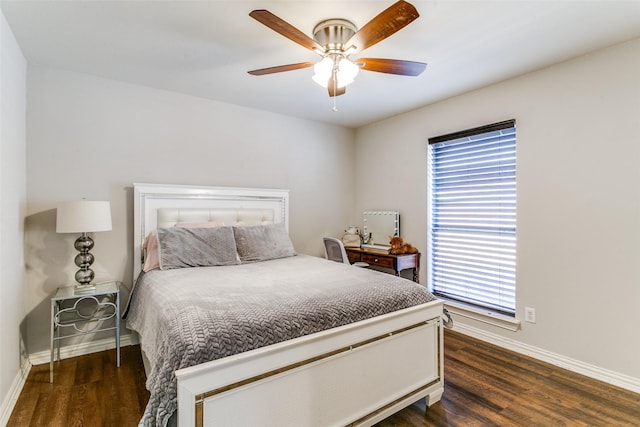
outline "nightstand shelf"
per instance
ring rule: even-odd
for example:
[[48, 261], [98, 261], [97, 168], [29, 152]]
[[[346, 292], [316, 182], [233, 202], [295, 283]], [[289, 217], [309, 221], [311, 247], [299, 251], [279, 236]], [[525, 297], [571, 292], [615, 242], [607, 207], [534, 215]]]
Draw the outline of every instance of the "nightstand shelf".
[[[54, 351], [57, 344], [57, 359], [61, 361], [60, 352], [60, 340], [77, 336], [96, 333], [104, 331], [115, 331], [117, 367], [120, 367], [120, 291], [118, 282], [108, 282], [95, 285], [95, 289], [79, 291], [73, 286], [58, 288], [57, 292], [51, 299], [51, 326], [50, 349], [50, 382], [53, 382]], [[114, 326], [103, 326], [104, 321], [114, 319]], [[60, 330], [70, 331], [70, 333], [60, 336]], [[93, 306], [88, 310], [86, 305]]]

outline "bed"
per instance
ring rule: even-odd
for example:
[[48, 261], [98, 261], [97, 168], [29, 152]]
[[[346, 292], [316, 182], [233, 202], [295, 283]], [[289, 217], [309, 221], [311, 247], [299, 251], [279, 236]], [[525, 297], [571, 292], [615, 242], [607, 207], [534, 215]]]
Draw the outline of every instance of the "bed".
[[[288, 239], [289, 197], [287, 190], [134, 184], [134, 277], [136, 281], [127, 310], [127, 326], [139, 334], [145, 359], [149, 361], [147, 386], [152, 394], [141, 425], [218, 426], [369, 426], [423, 397], [429, 406], [440, 400], [444, 387], [443, 368], [442, 302], [411, 281], [386, 274], [295, 253]], [[162, 268], [144, 272], [147, 236], [155, 230], [159, 235]], [[185, 256], [174, 248], [186, 243], [187, 248], [195, 235], [199, 241], [220, 249], [214, 261], [199, 261], [198, 249]]]

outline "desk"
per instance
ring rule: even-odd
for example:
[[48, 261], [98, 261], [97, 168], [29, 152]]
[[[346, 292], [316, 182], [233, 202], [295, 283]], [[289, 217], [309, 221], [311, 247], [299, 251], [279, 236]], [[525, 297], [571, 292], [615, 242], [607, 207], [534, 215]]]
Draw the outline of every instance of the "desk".
[[413, 269], [413, 281], [419, 284], [419, 269], [420, 253], [396, 255], [386, 252], [360, 248], [361, 247], [346, 247], [345, 249], [350, 262], [365, 262], [372, 266], [376, 266], [393, 270], [396, 276], [400, 276], [401, 270], [409, 269]]

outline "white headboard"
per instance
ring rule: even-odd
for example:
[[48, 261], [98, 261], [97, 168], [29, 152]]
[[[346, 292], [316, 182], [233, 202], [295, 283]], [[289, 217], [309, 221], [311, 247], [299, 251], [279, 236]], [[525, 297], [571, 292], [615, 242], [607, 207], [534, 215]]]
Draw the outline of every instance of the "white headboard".
[[148, 233], [156, 228], [174, 226], [179, 222], [219, 222], [228, 225], [248, 225], [272, 223], [284, 223], [288, 231], [289, 225], [289, 190], [276, 189], [239, 188], [134, 183], [134, 257], [133, 280], [135, 281], [142, 268], [143, 252], [142, 246]]

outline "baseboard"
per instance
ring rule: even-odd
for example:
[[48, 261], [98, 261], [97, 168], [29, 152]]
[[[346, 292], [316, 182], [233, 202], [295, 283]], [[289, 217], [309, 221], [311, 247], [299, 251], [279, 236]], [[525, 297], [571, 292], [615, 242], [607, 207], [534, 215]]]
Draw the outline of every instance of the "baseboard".
[[6, 396], [0, 407], [0, 426], [6, 426], [25, 383], [32, 365], [28, 359], [25, 359], [21, 368], [17, 373]]
[[[107, 350], [114, 349], [115, 347], [115, 342], [114, 338], [107, 338], [99, 340], [86, 342], [64, 346], [61, 347], [60, 354], [62, 359], [70, 358]], [[50, 362], [50, 350], [46, 350], [29, 354], [29, 359], [32, 365], [36, 365]], [[138, 344], [137, 335], [134, 339], [133, 334], [121, 335], [120, 343], [121, 347]]]
[[582, 375], [626, 389], [636, 393], [640, 393], [640, 379], [629, 376], [602, 368], [533, 346], [467, 325], [455, 321], [453, 330], [518, 353], [523, 354], [542, 361]]

